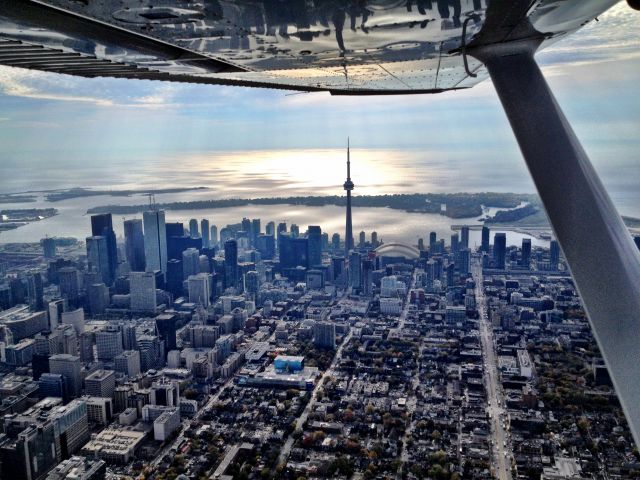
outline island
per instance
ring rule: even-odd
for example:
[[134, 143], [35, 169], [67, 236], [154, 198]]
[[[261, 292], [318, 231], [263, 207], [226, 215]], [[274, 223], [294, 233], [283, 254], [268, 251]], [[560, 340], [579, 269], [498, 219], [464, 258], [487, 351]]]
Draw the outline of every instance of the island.
[[[357, 207], [369, 207], [390, 208], [415, 213], [426, 213], [439, 214], [452, 218], [468, 218], [481, 216], [483, 212], [483, 207], [490, 207], [508, 209], [516, 208], [525, 203], [539, 202], [537, 196], [530, 194], [502, 193], [485, 192], [481, 193], [420, 194], [364, 195], [352, 196], [352, 206]], [[296, 197], [279, 197], [244, 199], [240, 198], [230, 199], [217, 199], [182, 202], [174, 202], [157, 204], [157, 208], [167, 210], [186, 210], [211, 209], [237, 207], [249, 205], [300, 205], [318, 207], [330, 205], [341, 206], [346, 206], [346, 196], [298, 196]], [[125, 215], [143, 212], [149, 208], [146, 204], [125, 206], [121, 205], [109, 205], [93, 207], [86, 211], [90, 214], [103, 213], [121, 214]]]
[[23, 203], [28, 203], [35, 202], [37, 198], [33, 195], [27, 194], [3, 193], [0, 193], [0, 204]]
[[46, 200], [50, 202], [55, 202], [77, 198], [97, 196], [103, 196], [126, 197], [134, 195], [143, 195], [152, 194], [157, 195], [164, 194], [177, 193], [200, 190], [205, 190], [209, 187], [198, 186], [200, 187], [182, 187], [176, 188], [154, 189], [116, 190], [97, 190], [82, 188], [76, 188], [60, 191], [56, 191], [49, 193], [45, 196]]
[[0, 231], [11, 230], [35, 221], [39, 221], [54, 216], [59, 212], [54, 208], [34, 209], [10, 209], [0, 210]]

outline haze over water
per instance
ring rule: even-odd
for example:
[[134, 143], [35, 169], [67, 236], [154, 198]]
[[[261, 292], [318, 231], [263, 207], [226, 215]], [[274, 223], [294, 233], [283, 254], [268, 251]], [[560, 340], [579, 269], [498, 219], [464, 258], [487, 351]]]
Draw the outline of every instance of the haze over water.
[[[60, 168], [50, 169], [43, 176], [37, 167], [38, 159], [0, 168], [0, 193], [82, 187], [103, 190], [131, 190], [188, 187], [208, 187], [204, 190], [156, 195], [157, 203], [229, 198], [242, 198], [343, 195], [342, 183], [346, 175], [346, 149], [311, 149], [307, 150], [272, 150], [237, 152], [210, 152], [154, 157], [106, 159], [93, 162], [69, 158]], [[471, 161], [464, 153], [417, 150], [365, 149], [351, 149], [352, 176], [356, 185], [355, 195], [376, 195], [400, 193], [440, 193], [488, 191], [530, 193], [534, 188], [523, 163], [490, 162], [486, 160]], [[147, 197], [140, 195], [121, 197], [103, 196], [79, 198], [50, 203], [40, 196], [37, 203], [3, 204], [0, 208], [55, 207], [60, 215], [0, 234], [0, 242], [36, 241], [45, 236], [72, 236], [83, 239], [90, 233], [87, 209], [99, 205], [132, 205], [148, 203]], [[325, 232], [344, 234], [344, 209], [336, 206], [316, 207], [281, 205], [251, 205], [225, 209], [167, 211], [167, 221], [187, 221], [191, 218], [207, 218], [219, 227], [239, 222], [243, 216], [262, 219], [263, 227], [268, 221], [296, 223], [304, 230], [308, 224], [320, 224]], [[477, 219], [455, 220], [439, 215], [415, 214], [396, 210], [375, 208], [354, 208], [354, 232], [377, 230], [383, 240], [416, 244], [419, 237], [427, 239], [429, 231], [433, 230], [448, 240], [451, 233], [451, 224], [478, 224]], [[636, 197], [622, 190], [611, 194], [626, 214], [640, 214]], [[509, 243], [520, 243], [522, 236], [511, 232], [508, 237]], [[122, 235], [121, 218], [115, 218], [116, 231]], [[9, 167], [15, 174], [8, 175]], [[126, 217], [137, 218], [140, 214]]]

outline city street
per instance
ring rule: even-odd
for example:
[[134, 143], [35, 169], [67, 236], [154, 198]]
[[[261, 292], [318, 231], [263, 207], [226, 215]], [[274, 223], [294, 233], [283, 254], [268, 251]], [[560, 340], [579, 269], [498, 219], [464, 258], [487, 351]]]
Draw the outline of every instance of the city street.
[[154, 468], [159, 465], [164, 457], [174, 446], [176, 447], [180, 445], [183, 441], [185, 439], [184, 434], [190, 427], [193, 422], [198, 420], [208, 409], [212, 407], [215, 402], [217, 402], [220, 396], [223, 392], [233, 381], [233, 377], [231, 377], [220, 387], [216, 393], [210, 396], [206, 404], [199, 410], [191, 421], [182, 422], [180, 432], [174, 441], [167, 443], [161, 451], [160, 451], [151, 464]]
[[485, 369], [485, 384], [487, 395], [487, 402], [492, 434], [492, 462], [497, 478], [501, 480], [511, 480], [511, 462], [512, 454], [506, 430], [506, 412], [504, 406], [504, 397], [499, 379], [497, 360], [495, 352], [492, 327], [486, 311], [486, 302], [483, 289], [482, 267], [477, 258], [473, 260], [473, 276], [476, 283], [476, 292], [475, 290], [477, 309], [480, 314], [479, 325]]
[[334, 357], [330, 365], [317, 381], [316, 385], [312, 392], [312, 396], [304, 410], [297, 420], [295, 429], [288, 437], [280, 452], [278, 464], [285, 463], [295, 442], [294, 434], [296, 430], [302, 430], [302, 428], [313, 408], [317, 399], [317, 394], [324, 384], [324, 380], [330, 377], [335, 367], [338, 363], [341, 357], [343, 349], [349, 342], [352, 335], [351, 329], [338, 348]]

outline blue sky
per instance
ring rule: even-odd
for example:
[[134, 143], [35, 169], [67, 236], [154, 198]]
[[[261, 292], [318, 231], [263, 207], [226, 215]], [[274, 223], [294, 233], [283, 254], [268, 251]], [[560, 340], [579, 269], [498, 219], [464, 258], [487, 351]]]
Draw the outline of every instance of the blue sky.
[[[358, 148], [424, 151], [468, 161], [469, 169], [479, 164], [505, 174], [505, 181], [527, 175], [512, 134], [489, 80], [467, 91], [432, 95], [392, 97], [331, 97], [327, 94], [290, 94], [280, 91], [109, 79], [86, 79], [0, 67], [0, 178], [8, 179], [13, 171], [20, 175], [42, 175], [43, 168], [66, 169], [100, 163], [117, 168], [135, 162], [151, 162], [160, 156], [194, 152], [321, 148], [342, 148], [348, 134]], [[581, 31], [537, 56], [563, 108], [608, 187], [620, 193], [640, 190], [639, 132], [640, 122], [640, 36], [636, 33], [640, 16], [621, 3]], [[12, 184], [0, 179], [0, 191], [10, 191]], [[513, 190], [531, 190], [527, 179]]]

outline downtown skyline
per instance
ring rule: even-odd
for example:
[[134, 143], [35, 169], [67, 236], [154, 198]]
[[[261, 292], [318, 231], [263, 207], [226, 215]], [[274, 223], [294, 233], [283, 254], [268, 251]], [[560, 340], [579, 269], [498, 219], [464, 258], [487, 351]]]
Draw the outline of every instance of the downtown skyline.
[[[636, 386], [640, 300], [640, 137], [640, 49], [638, 0], [463, 0], [299, 0], [293, 1], [9, 0], [0, 18], [0, 478], [43, 480], [183, 479], [292, 480], [335, 478], [354, 480], [523, 480], [640, 478], [640, 389]], [[300, 91], [215, 86], [211, 83], [280, 86]], [[433, 95], [385, 95], [443, 90]], [[553, 46], [532, 57], [539, 45]]]

